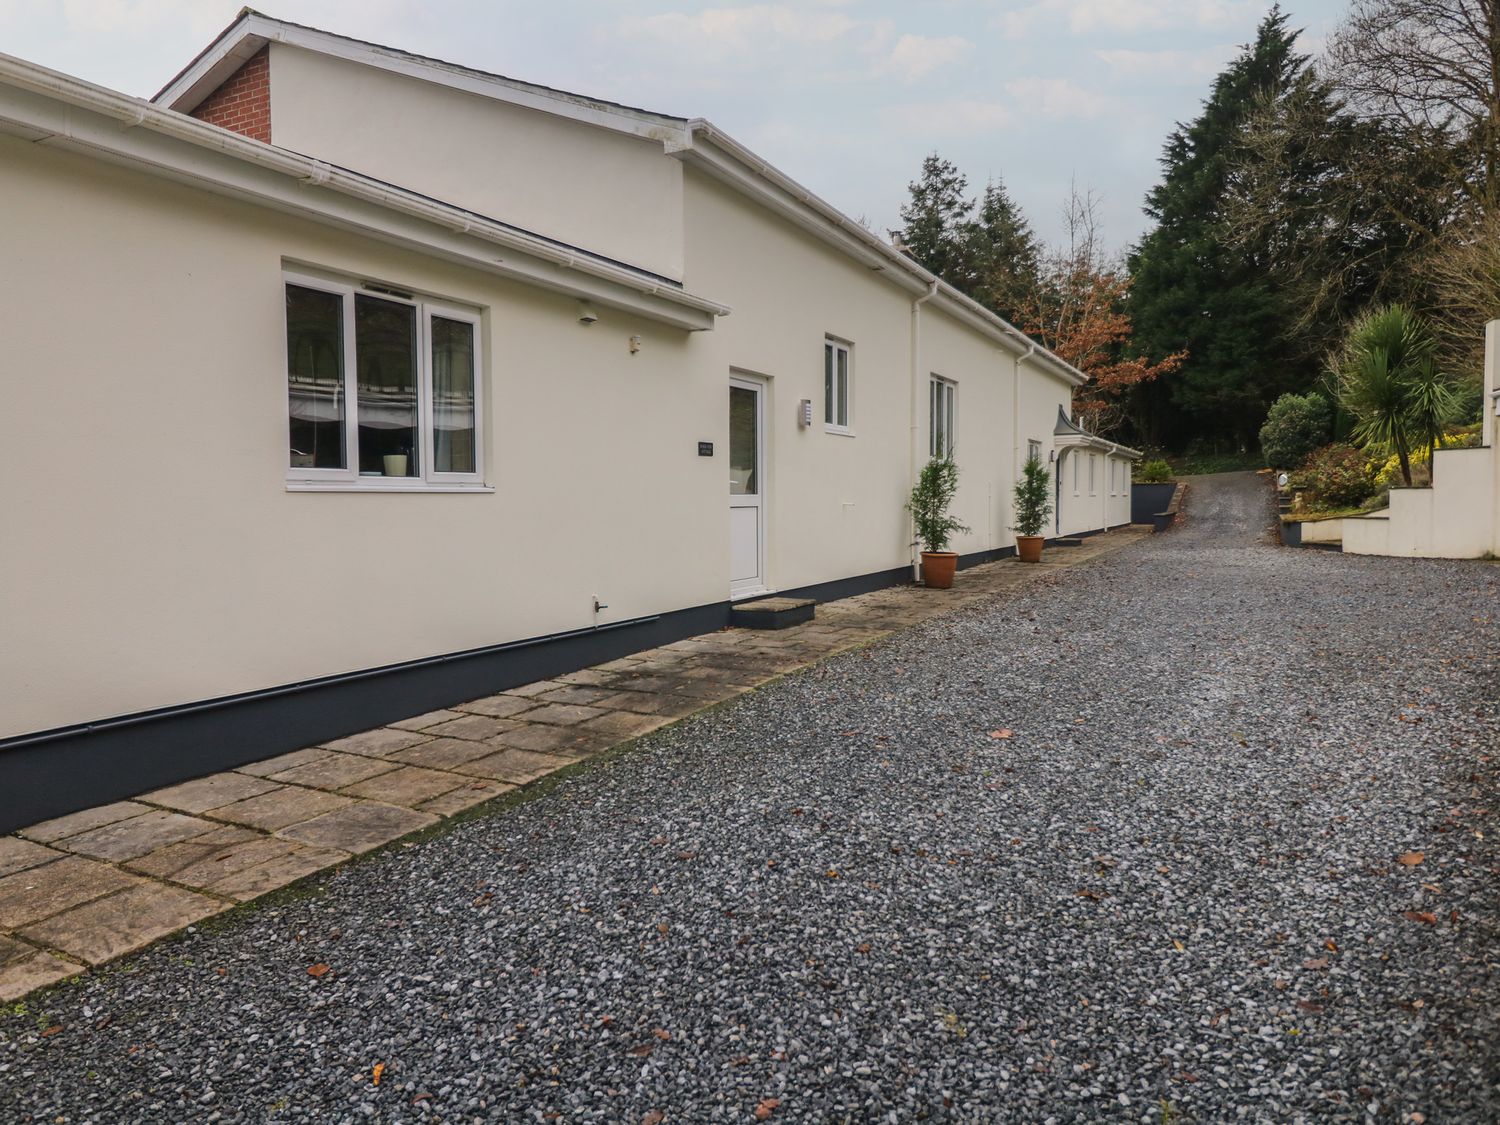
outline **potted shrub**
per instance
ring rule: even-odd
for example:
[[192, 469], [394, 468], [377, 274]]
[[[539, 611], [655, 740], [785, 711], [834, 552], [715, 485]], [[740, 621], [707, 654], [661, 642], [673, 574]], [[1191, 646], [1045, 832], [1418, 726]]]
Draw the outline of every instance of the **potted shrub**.
[[1025, 464], [1022, 477], [1015, 486], [1014, 499], [1018, 556], [1022, 562], [1035, 563], [1040, 561], [1044, 539], [1042, 533], [1052, 509], [1050, 497], [1050, 474], [1038, 458], [1030, 458]]
[[957, 489], [958, 470], [950, 455], [932, 460], [924, 467], [905, 506], [912, 517], [918, 539], [924, 548], [921, 554], [922, 577], [926, 586], [939, 589], [952, 588], [958, 555], [947, 548], [954, 533], [970, 531], [968, 527], [950, 515], [948, 511]]

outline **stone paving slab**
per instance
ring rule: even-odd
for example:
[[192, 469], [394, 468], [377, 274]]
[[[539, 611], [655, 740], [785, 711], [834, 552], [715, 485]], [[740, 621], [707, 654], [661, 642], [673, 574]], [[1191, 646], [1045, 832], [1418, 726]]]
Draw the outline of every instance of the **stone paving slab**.
[[143, 856], [159, 848], [211, 832], [216, 827], [213, 823], [178, 813], [164, 810], [152, 810], [141, 815], [64, 839], [58, 842], [73, 853], [114, 862], [123, 862]]
[[[10, 1003], [35, 990], [76, 975], [82, 970], [83, 966], [22, 943], [0, 937], [0, 976], [0, 1003]], [[7, 956], [6, 948], [13, 948], [17, 952], [12, 956]]]
[[434, 824], [439, 818], [430, 814], [372, 801], [362, 801], [284, 829], [280, 833], [283, 837], [319, 847], [336, 849], [353, 854], [362, 854], [400, 837]]
[[92, 829], [117, 822], [150, 811], [149, 807], [135, 802], [124, 801], [84, 810], [66, 816], [45, 821], [20, 830], [19, 835], [32, 841], [48, 843]]
[[142, 882], [123, 891], [96, 900], [21, 929], [18, 934], [41, 945], [55, 948], [95, 966], [140, 948], [160, 938], [228, 908], [224, 902], [162, 883]]
[[213, 815], [219, 819], [269, 832], [288, 827], [348, 805], [351, 800], [333, 793], [294, 786], [283, 786], [271, 790], [258, 796], [213, 810]]
[[2, 837], [0, 841], [0, 878], [62, 857], [63, 853], [19, 837]]
[[35, 825], [0, 840], [0, 1002], [11, 1000], [135, 949], [239, 903], [246, 902], [496, 798], [624, 741], [736, 696], [789, 671], [1098, 557], [1150, 533], [1133, 527], [1089, 540], [1034, 567], [1008, 561], [962, 571], [952, 589], [894, 588], [822, 604], [815, 621], [774, 633], [730, 628], [399, 721], [374, 729]]
[[141, 879], [106, 864], [76, 856], [65, 856], [58, 860], [0, 879], [0, 930], [12, 931], [96, 898], [142, 883]]
[[163, 807], [196, 814], [275, 790], [277, 786], [273, 783], [237, 773], [232, 772], [216, 774], [150, 792], [141, 798]]

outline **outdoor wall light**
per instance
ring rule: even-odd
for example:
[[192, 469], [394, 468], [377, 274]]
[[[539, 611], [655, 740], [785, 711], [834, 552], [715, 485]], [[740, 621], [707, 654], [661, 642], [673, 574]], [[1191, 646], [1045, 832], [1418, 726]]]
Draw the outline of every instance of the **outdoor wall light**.
[[798, 422], [801, 427], [810, 427], [813, 422], [812, 400], [808, 399], [801, 399], [798, 405]]
[[638, 353], [642, 347], [642, 337], [639, 335], [633, 335], [629, 337], [629, 350], [632, 355]]

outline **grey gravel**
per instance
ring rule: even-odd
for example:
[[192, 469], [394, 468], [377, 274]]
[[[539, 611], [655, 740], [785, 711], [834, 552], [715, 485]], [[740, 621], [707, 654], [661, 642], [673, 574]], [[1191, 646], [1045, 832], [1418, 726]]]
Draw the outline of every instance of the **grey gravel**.
[[0, 1019], [0, 1121], [611, 1121], [749, 1121], [762, 1103], [775, 1121], [1500, 1121], [1500, 865], [1496, 755], [1500, 568], [1492, 564], [1358, 558], [1273, 547], [1263, 482], [1232, 475], [1195, 481], [1185, 525], [1102, 560], [826, 663], [652, 737], [530, 802], [383, 855], [163, 945]]

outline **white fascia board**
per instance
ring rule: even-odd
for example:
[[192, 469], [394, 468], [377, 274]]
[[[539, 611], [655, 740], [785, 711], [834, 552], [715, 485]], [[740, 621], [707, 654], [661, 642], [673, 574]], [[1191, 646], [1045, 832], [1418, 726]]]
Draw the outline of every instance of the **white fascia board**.
[[1060, 450], [1072, 448], [1091, 449], [1125, 457], [1131, 460], [1139, 460], [1144, 456], [1141, 452], [1093, 434], [1082, 433], [1078, 434], [1059, 435], [1053, 444]]
[[249, 10], [181, 74], [151, 100], [156, 104], [189, 113], [244, 61], [268, 42], [283, 44], [486, 97], [665, 144], [676, 142], [686, 133], [686, 122], [676, 119], [491, 74], [268, 17]]
[[4, 55], [0, 55], [0, 129], [52, 146], [81, 152], [224, 195], [254, 202], [574, 297], [635, 313], [689, 331], [712, 329], [715, 317], [728, 314], [728, 307], [683, 291], [663, 281], [619, 267], [436, 201], [249, 138]]
[[1088, 376], [1039, 344], [988, 309], [942, 280], [850, 217], [793, 180], [701, 117], [688, 123], [686, 140], [666, 143], [666, 150], [690, 166], [696, 167], [755, 200], [802, 229], [820, 238], [915, 295], [936, 292], [933, 304], [1019, 356], [1033, 360], [1042, 369], [1075, 387], [1087, 381]]

